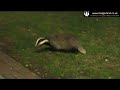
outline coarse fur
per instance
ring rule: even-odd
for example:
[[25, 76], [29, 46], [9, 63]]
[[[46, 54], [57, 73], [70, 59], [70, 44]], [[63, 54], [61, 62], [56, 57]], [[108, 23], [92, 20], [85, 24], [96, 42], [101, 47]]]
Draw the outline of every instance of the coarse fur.
[[63, 34], [59, 34], [49, 37], [50, 38], [45, 38], [41, 37], [43, 38], [38, 38], [36, 42], [35, 47], [41, 46], [45, 44], [50, 46], [57, 50], [71, 50], [75, 49], [84, 54], [86, 54], [86, 51], [82, 46], [79, 41], [74, 35], [70, 34], [62, 33]]

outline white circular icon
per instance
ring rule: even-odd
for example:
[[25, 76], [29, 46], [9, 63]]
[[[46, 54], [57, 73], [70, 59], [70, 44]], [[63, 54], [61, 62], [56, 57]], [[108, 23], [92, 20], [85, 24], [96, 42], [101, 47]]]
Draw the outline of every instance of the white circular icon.
[[84, 11], [84, 16], [88, 17], [89, 15], [89, 11]]

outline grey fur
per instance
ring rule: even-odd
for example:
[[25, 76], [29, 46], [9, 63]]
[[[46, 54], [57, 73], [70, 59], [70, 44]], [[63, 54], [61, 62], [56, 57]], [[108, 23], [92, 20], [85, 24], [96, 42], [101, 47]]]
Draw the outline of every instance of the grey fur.
[[43, 40], [48, 40], [48, 42], [47, 43], [43, 43], [49, 45], [57, 50], [69, 50], [76, 49], [80, 52], [84, 54], [86, 54], [86, 50], [84, 49], [80, 43], [80, 42], [74, 35], [70, 34], [62, 33], [63, 34], [58, 34], [50, 37], [46, 39]]

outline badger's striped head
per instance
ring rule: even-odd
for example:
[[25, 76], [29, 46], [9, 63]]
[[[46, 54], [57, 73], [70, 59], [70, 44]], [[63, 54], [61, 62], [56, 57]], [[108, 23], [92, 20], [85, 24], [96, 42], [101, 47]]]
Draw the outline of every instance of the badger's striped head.
[[40, 38], [38, 38], [35, 44], [35, 47], [37, 47], [49, 42], [48, 40], [42, 37]]

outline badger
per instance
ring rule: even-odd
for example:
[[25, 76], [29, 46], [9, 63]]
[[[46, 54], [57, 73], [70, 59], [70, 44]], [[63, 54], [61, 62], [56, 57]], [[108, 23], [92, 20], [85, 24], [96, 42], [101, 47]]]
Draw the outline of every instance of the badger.
[[55, 49], [56, 50], [65, 50], [69, 51], [72, 50], [76, 50], [81, 53], [84, 54], [86, 54], [86, 51], [83, 47], [78, 39], [73, 35], [69, 33], [62, 33], [60, 34], [54, 35], [47, 38], [41, 37], [36, 40], [35, 47], [41, 47], [43, 45], [47, 45]]

